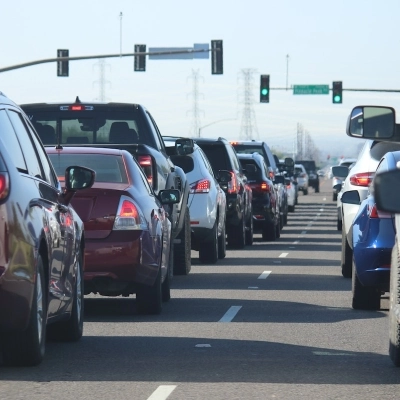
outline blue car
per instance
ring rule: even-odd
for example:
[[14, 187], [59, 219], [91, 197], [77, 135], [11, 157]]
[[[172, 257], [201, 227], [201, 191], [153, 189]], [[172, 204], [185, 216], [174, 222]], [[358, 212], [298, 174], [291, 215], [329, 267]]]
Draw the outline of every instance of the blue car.
[[[360, 309], [376, 310], [380, 308], [380, 299], [382, 294], [390, 291], [390, 273], [391, 255], [395, 240], [395, 234], [394, 222], [391, 214], [378, 210], [374, 197], [371, 191], [364, 201], [360, 202], [358, 191], [349, 191], [343, 194], [341, 202], [360, 205], [349, 232], [350, 236], [349, 244], [352, 248], [353, 255], [352, 276], [352, 308]], [[400, 159], [400, 151], [386, 153], [381, 159], [376, 170], [376, 174], [396, 169], [396, 164]]]

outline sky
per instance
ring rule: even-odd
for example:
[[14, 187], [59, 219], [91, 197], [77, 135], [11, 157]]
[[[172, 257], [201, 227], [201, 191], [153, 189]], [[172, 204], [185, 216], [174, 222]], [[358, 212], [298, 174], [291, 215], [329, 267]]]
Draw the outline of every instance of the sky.
[[[251, 124], [251, 138], [266, 141], [271, 147], [290, 156], [296, 149], [297, 130], [300, 125], [320, 151], [321, 159], [357, 156], [361, 140], [348, 137], [345, 132], [347, 116], [356, 105], [385, 105], [400, 110], [400, 93], [349, 91], [345, 89], [400, 89], [400, 30], [397, 25], [400, 14], [400, 0], [342, 0], [329, 1], [313, 0], [248, 0], [242, 3], [223, 0], [204, 0], [200, 2], [148, 0], [144, 1], [120, 0], [70, 0], [62, 3], [51, 0], [20, 0], [12, 2], [2, 2], [1, 15], [0, 68], [56, 57], [58, 49], [68, 49], [71, 57], [110, 54], [118, 55], [132, 53], [135, 44], [144, 44], [149, 47], [192, 47], [196, 43], [209, 43], [213, 40], [223, 40], [224, 74], [211, 75], [211, 59], [177, 60], [146, 60], [146, 72], [133, 72], [133, 57], [124, 57], [70, 61], [68, 77], [57, 77], [55, 61], [0, 73], [0, 90], [18, 104], [37, 102], [72, 102], [78, 95], [82, 101], [97, 101], [103, 95], [106, 101], [140, 103], [150, 111], [163, 135], [196, 137], [199, 133], [203, 137], [224, 137], [229, 140], [246, 139], [250, 136], [243, 128], [245, 94], [250, 104]], [[292, 85], [332, 85], [333, 81], [343, 81], [343, 104], [333, 104], [331, 92], [327, 95], [294, 95]], [[259, 103], [260, 74], [270, 74], [270, 103]], [[245, 76], [249, 79], [250, 92], [245, 92]]]

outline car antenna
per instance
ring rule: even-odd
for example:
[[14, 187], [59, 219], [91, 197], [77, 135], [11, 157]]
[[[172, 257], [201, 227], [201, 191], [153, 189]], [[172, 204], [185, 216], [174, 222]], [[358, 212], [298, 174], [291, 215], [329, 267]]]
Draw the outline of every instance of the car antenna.
[[75, 104], [76, 103], [81, 103], [81, 100], [80, 102], [79, 96], [76, 96]]

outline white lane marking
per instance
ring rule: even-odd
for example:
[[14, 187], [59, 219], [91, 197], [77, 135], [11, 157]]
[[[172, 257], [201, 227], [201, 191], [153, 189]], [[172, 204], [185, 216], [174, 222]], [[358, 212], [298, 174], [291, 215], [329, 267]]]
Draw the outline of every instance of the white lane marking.
[[[318, 211], [323, 212], [325, 210], [322, 208]], [[319, 215], [320, 215], [320, 214], [319, 213]]]
[[355, 356], [355, 354], [339, 352], [335, 353], [336, 352], [324, 352], [314, 351], [312, 352], [314, 355], [321, 356]]
[[169, 396], [177, 386], [175, 385], [161, 385], [155, 390], [147, 400], [164, 400], [168, 398]]
[[325, 196], [323, 199], [323, 201], [326, 201], [327, 200]]
[[266, 279], [272, 271], [265, 271], [256, 279]]
[[209, 344], [196, 344], [195, 347], [200, 348], [209, 348], [212, 346]]
[[225, 314], [219, 321], [220, 322], [231, 322], [238, 312], [242, 307], [243, 306], [231, 306], [227, 312]]
[[293, 242], [293, 244], [298, 244], [299, 242], [300, 241], [297, 241]]
[[248, 289], [250, 289], [255, 290], [259, 288], [260, 287], [253, 286], [249, 286]]
[[290, 253], [281, 253], [279, 256], [279, 258], [284, 258]]

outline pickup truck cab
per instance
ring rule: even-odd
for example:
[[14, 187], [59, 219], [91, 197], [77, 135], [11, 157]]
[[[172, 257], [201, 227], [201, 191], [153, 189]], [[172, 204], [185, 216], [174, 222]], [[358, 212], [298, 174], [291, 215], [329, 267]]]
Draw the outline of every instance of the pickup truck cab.
[[[74, 102], [25, 104], [21, 106], [36, 129], [42, 141], [45, 146], [82, 146], [116, 148], [129, 151], [138, 161], [155, 193], [165, 189], [179, 189], [181, 193], [180, 203], [164, 206], [171, 222], [174, 258], [174, 275], [187, 275], [191, 268], [191, 235], [189, 209], [188, 205], [189, 187], [184, 171], [179, 167], [174, 165], [166, 151], [165, 145], [160, 132], [154, 119], [150, 113], [143, 105], [131, 103], [117, 103], [83, 102], [77, 97]], [[178, 148], [182, 147], [177, 143]]]

